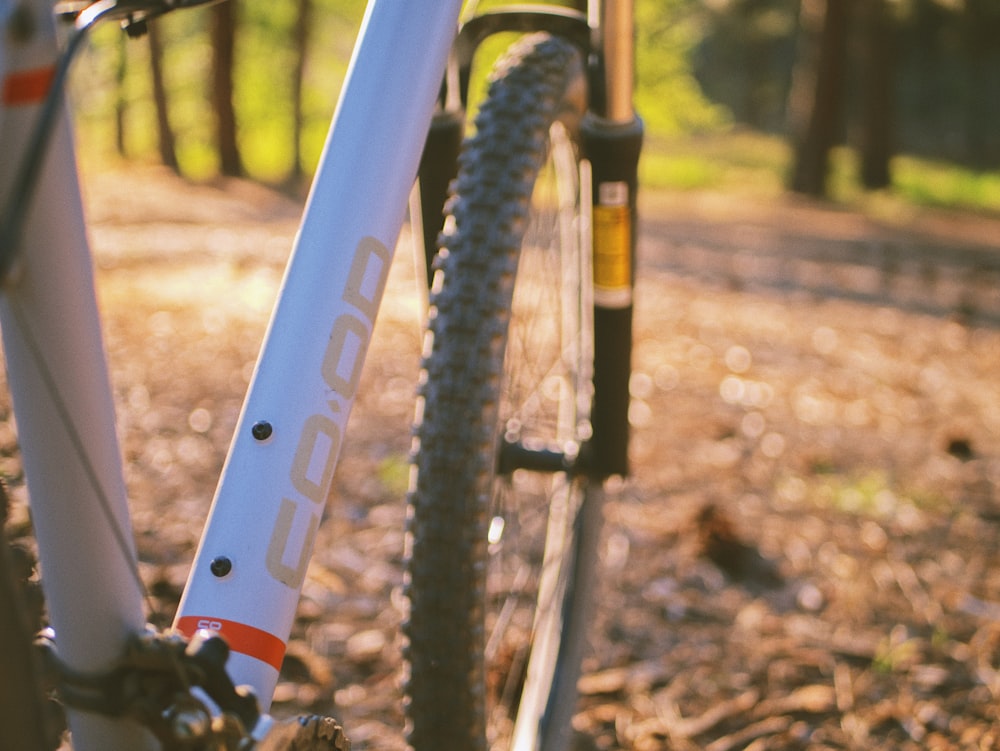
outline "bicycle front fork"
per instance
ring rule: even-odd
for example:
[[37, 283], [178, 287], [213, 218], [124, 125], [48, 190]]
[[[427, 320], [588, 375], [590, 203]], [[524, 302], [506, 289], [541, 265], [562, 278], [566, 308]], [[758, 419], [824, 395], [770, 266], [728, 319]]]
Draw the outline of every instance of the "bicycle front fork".
[[[633, 296], [635, 277], [637, 167], [643, 138], [642, 122], [637, 118], [620, 124], [592, 114], [584, 120], [582, 131], [582, 144], [585, 156], [591, 162], [593, 179], [594, 357], [594, 400], [592, 410], [593, 435], [579, 470], [598, 477], [628, 474], [629, 413], [632, 338]], [[441, 112], [435, 119], [424, 152], [420, 184], [423, 211], [422, 231], [429, 282], [437, 235], [441, 230], [443, 215], [440, 211], [460, 148], [463, 122], [455, 113]]]
[[599, 477], [628, 474], [629, 419], [633, 305], [635, 273], [637, 207], [636, 198], [638, 183], [637, 170], [643, 135], [642, 121], [633, 116], [630, 121], [618, 122], [592, 115], [585, 119], [582, 130], [582, 143], [585, 157], [591, 162], [593, 179], [594, 357], [594, 398], [591, 417], [593, 433], [588, 452], [586, 472]]
[[[521, 7], [479, 18], [462, 31], [458, 52], [459, 79], [467, 82], [474, 50], [484, 37], [499, 31], [541, 29], [566, 36], [585, 47], [590, 42], [589, 113], [581, 126], [582, 156], [591, 163], [593, 191], [594, 343], [594, 400], [592, 410], [593, 437], [574, 469], [598, 477], [628, 474], [629, 418], [633, 305], [637, 227], [638, 164], [643, 140], [643, 125], [633, 110], [634, 60], [632, 0], [605, 0], [574, 17], [563, 12], [546, 13], [533, 6], [530, 13]], [[420, 220], [429, 282], [449, 182], [455, 177], [464, 128], [464, 112], [461, 106], [441, 108], [436, 114], [426, 142], [419, 173], [421, 211], [416, 215]], [[559, 469], [564, 464], [560, 457], [537, 456], [533, 458], [540, 468]]]
[[593, 436], [590, 444], [587, 471], [597, 477], [628, 474], [629, 419], [633, 306], [637, 229], [638, 164], [643, 140], [643, 125], [634, 110], [634, 25], [632, 0], [606, 0], [590, 12], [599, 14], [596, 67], [591, 74], [591, 113], [583, 122], [581, 138], [584, 157], [591, 162], [593, 181], [593, 234], [595, 363], [594, 368]]

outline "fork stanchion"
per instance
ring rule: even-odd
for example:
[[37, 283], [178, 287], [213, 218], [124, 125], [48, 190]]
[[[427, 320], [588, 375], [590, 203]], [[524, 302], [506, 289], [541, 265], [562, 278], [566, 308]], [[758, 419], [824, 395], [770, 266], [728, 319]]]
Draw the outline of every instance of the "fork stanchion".
[[582, 141], [584, 154], [591, 163], [593, 175], [594, 332], [594, 398], [592, 412], [593, 435], [588, 451], [588, 469], [595, 476], [627, 475], [629, 470], [628, 452], [629, 432], [629, 383], [631, 372], [633, 297], [635, 274], [637, 169], [643, 137], [643, 123], [637, 118], [625, 123], [613, 122], [590, 114], [582, 124]]

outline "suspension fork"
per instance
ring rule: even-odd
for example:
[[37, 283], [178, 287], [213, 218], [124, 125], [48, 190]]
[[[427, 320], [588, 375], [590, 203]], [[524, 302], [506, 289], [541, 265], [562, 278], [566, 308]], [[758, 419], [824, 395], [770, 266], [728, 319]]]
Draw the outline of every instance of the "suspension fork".
[[[471, 72], [475, 53], [484, 40], [497, 33], [545, 31], [570, 40], [582, 50], [590, 49], [592, 36], [585, 7], [570, 8], [558, 6], [526, 3], [516, 4], [471, 15], [463, 22], [454, 44], [447, 74], [443, 82], [436, 112], [427, 138], [418, 173], [420, 207], [411, 202], [411, 219], [419, 221], [420, 227], [414, 227], [422, 239], [429, 282], [431, 278], [431, 266], [437, 250], [437, 237], [444, 223], [444, 208], [450, 183], [457, 175], [459, 154], [463, 138]], [[576, 6], [586, 6], [587, 0], [578, 0]]]
[[451, 182], [457, 175], [459, 155], [464, 134], [465, 119], [463, 107], [453, 105], [438, 109], [434, 114], [420, 162], [418, 173], [417, 191], [418, 202], [411, 201], [411, 219], [413, 231], [421, 236], [423, 253], [416, 261], [425, 264], [427, 284], [431, 283], [433, 259], [437, 251], [437, 239], [443, 227], [445, 216], [444, 207]]
[[413, 214], [419, 221], [429, 279], [449, 183], [455, 177], [464, 124], [464, 108], [473, 53], [483, 38], [499, 31], [525, 31], [543, 29], [566, 37], [589, 51], [590, 105], [581, 128], [582, 155], [591, 162], [593, 178], [594, 325], [595, 331], [594, 401], [592, 414], [593, 436], [581, 462], [580, 470], [599, 477], [628, 474], [629, 408], [637, 210], [638, 164], [644, 129], [633, 108], [634, 64], [633, 0], [580, 0], [574, 10], [522, 5], [476, 17], [464, 25], [457, 40], [452, 63], [459, 95], [454, 96], [454, 86], [443, 86], [440, 106], [430, 130], [419, 169], [420, 210]]
[[596, 58], [591, 63], [591, 110], [583, 122], [581, 140], [585, 157], [591, 162], [593, 177], [594, 324], [595, 332], [594, 397], [592, 417], [593, 432], [586, 470], [599, 477], [628, 474], [629, 412], [637, 213], [638, 164], [644, 129], [633, 108], [634, 64], [633, 0], [591, 0], [588, 10], [595, 33]]

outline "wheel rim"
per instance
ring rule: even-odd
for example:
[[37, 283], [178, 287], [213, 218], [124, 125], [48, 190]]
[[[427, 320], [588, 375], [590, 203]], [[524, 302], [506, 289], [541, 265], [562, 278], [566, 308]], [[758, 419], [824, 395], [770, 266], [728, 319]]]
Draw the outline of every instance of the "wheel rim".
[[[512, 306], [499, 408], [502, 443], [516, 442], [530, 450], [548, 450], [573, 460], [590, 434], [592, 339], [589, 228], [589, 173], [580, 174], [573, 144], [565, 128], [558, 121], [550, 130], [550, 150], [533, 192], [531, 213], [522, 248]], [[487, 574], [487, 690], [491, 700], [488, 742], [491, 748], [534, 748], [557, 664], [565, 594], [575, 555], [574, 521], [581, 500], [581, 481], [564, 472], [542, 473], [516, 469], [496, 478], [489, 536], [490, 553]]]

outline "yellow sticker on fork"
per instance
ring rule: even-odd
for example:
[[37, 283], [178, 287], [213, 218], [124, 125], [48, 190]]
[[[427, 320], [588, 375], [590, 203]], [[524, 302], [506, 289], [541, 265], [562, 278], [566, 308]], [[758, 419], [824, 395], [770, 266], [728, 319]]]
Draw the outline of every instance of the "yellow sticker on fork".
[[596, 304], [603, 307], [617, 308], [626, 307], [631, 303], [632, 272], [631, 263], [631, 218], [627, 198], [627, 186], [623, 183], [610, 183], [599, 186], [599, 205], [593, 206], [593, 251], [594, 299]]

